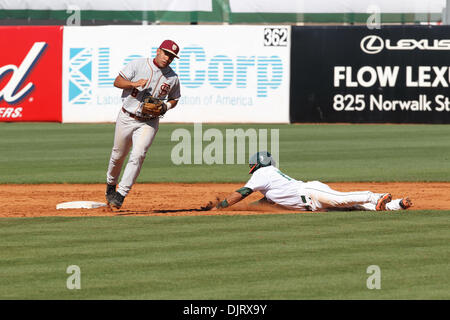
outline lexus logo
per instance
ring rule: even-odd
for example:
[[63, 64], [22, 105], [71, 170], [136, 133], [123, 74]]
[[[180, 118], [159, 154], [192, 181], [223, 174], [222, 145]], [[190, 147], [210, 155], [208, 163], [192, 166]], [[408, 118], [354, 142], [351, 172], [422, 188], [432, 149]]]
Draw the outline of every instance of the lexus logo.
[[362, 50], [363, 51], [368, 54], [376, 54], [382, 51], [384, 47], [384, 42], [382, 38], [378, 36], [374, 35], [371, 35], [364, 37], [361, 41], [360, 45]]
[[368, 35], [361, 40], [360, 46], [363, 51], [368, 54], [376, 54], [380, 52], [384, 49], [389, 50], [432, 50], [430, 51], [445, 50], [450, 51], [450, 39], [418, 39], [400, 39], [394, 44], [392, 44], [390, 39], [385, 39], [384, 41], [381, 37], [374, 35]]

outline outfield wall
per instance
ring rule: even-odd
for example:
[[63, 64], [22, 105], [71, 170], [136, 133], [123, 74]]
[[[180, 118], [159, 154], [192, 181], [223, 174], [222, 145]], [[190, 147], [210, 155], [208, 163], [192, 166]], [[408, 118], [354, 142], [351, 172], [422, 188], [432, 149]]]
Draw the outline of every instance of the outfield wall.
[[[133, 59], [144, 57], [154, 57], [157, 47], [165, 39], [174, 39], [180, 46], [180, 59], [175, 59], [171, 66], [179, 75], [182, 88], [182, 95], [178, 107], [165, 115], [161, 122], [222, 122], [245, 123], [289, 123], [290, 27], [264, 26], [153, 26], [56, 27], [47, 27], [46, 30], [52, 30], [53, 38], [40, 36], [39, 27], [0, 27], [0, 36], [4, 43], [13, 42], [14, 46], [6, 53], [4, 49], [0, 54], [0, 113], [0, 121], [51, 121], [74, 122], [114, 122], [121, 104], [121, 91], [113, 86], [114, 79], [122, 68]], [[18, 90], [27, 87], [34, 88], [22, 94], [20, 100], [14, 99]], [[33, 47], [40, 42], [47, 50], [35, 53]], [[47, 97], [37, 99], [41, 93]], [[53, 44], [56, 40], [60, 45]]]
[[218, 26], [152, 26], [51, 27], [0, 27], [0, 37], [9, 49], [0, 51], [0, 121], [110, 122], [114, 122], [121, 104], [120, 90], [112, 86], [116, 75], [130, 60], [141, 57], [154, 57], [157, 47], [164, 39], [172, 38], [181, 46], [180, 59], [175, 59], [171, 66], [180, 76], [182, 97], [177, 108], [167, 113], [161, 122], [246, 123], [332, 122], [374, 123], [450, 123], [450, 95], [448, 91], [450, 83], [450, 26], [387, 26], [372, 30], [365, 27]]

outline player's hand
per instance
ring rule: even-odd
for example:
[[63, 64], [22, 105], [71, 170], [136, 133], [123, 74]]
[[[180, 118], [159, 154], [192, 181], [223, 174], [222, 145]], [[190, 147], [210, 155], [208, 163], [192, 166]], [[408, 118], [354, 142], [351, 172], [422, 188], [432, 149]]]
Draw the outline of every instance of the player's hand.
[[212, 211], [210, 210], [214, 211], [217, 210], [216, 206], [217, 202], [217, 199], [215, 202], [211, 201], [209, 201], [206, 205], [201, 207], [202, 210], [205, 211]]
[[136, 88], [140, 87], [144, 88], [148, 80], [149, 79], [141, 79], [135, 82], [133, 82], [132, 86]]

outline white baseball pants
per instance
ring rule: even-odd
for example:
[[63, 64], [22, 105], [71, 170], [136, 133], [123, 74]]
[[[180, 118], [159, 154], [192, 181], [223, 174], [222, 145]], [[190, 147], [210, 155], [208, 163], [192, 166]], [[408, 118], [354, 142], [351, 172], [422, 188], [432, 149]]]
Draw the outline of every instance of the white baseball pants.
[[[343, 192], [334, 190], [324, 183], [317, 181], [310, 181], [302, 184], [300, 188], [301, 193], [305, 194], [309, 198], [308, 201], [312, 211], [317, 211], [336, 208], [343, 208], [372, 211], [376, 211], [376, 205], [378, 200], [382, 194], [369, 191]], [[400, 205], [401, 199], [396, 199], [386, 204], [386, 210], [398, 210], [402, 209]]]
[[117, 119], [115, 129], [114, 144], [111, 155], [107, 172], [107, 183], [111, 185], [117, 185], [124, 161], [132, 147], [130, 155], [121, 180], [116, 191], [125, 196], [129, 193], [139, 174], [148, 149], [151, 145], [159, 128], [159, 117], [145, 122], [136, 120], [120, 110]]

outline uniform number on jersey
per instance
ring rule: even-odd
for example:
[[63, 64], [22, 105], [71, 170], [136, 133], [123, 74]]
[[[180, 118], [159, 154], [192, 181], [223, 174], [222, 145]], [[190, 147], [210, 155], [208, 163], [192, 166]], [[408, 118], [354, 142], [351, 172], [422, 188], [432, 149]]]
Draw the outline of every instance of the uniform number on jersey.
[[265, 28], [264, 31], [264, 46], [287, 46], [288, 33], [288, 29], [286, 28]]
[[293, 179], [288, 176], [284, 174], [279, 170], [277, 170], [277, 174], [278, 173], [285, 178], [290, 181], [291, 180]]

